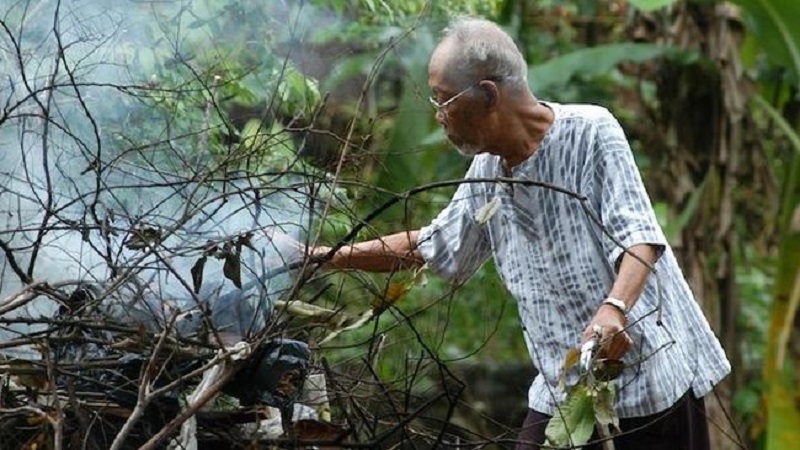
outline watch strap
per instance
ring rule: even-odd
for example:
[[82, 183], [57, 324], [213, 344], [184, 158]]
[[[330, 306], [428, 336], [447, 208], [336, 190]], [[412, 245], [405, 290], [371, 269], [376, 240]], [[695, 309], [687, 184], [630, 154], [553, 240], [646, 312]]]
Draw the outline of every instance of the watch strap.
[[603, 300], [602, 304], [606, 304], [614, 307], [620, 311], [623, 315], [627, 315], [628, 309], [624, 301], [614, 297], [609, 296]]

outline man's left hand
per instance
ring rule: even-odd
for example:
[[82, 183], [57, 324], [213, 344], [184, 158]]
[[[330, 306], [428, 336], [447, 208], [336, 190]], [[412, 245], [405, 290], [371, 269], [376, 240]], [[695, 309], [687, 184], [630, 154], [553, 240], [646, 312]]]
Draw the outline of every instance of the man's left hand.
[[600, 336], [599, 342], [600, 346], [600, 358], [619, 359], [631, 348], [633, 342], [629, 335], [624, 331], [627, 321], [624, 315], [612, 306], [608, 305], [601, 305], [597, 312], [583, 333], [583, 343], [593, 339], [596, 333]]

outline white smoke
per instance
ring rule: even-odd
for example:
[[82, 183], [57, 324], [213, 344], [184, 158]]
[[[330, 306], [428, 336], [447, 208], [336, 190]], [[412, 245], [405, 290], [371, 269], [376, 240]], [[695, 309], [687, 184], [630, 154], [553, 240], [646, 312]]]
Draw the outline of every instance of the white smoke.
[[[179, 55], [182, 42], [208, 39], [186, 23], [175, 25], [183, 34], [171, 36], [162, 25], [167, 18], [151, 2], [68, 0], [14, 3], [0, 8], [0, 16], [9, 27], [0, 36], [0, 73], [8, 84], [0, 90], [0, 101], [10, 106], [0, 118], [0, 241], [6, 249], [0, 253], [0, 302], [24, 287], [23, 277], [54, 284], [71, 280], [107, 284], [129, 273], [136, 276], [149, 303], [133, 310], [156, 309], [162, 321], [166, 305], [183, 311], [196, 305], [196, 300], [226, 299], [233, 312], [220, 311], [226, 323], [244, 333], [245, 322], [261, 328], [272, 302], [293, 284], [291, 274], [269, 275], [298, 255], [295, 246], [272, 239], [278, 232], [302, 242], [309, 222], [308, 189], [303, 178], [280, 178], [281, 191], [245, 178], [235, 182], [188, 179], [213, 159], [202, 147], [187, 146], [187, 140], [171, 135], [168, 117], [149, 132], [153, 142], [149, 147], [126, 139], [139, 131], [124, 127], [133, 116], [148, 113], [138, 96], [142, 88], [153, 85], [152, 75], [139, 72], [137, 59], [158, 53], [135, 50], [160, 45]], [[191, 272], [210, 243], [231, 244], [248, 235], [253, 248], [241, 246], [241, 290], [223, 270], [225, 258], [208, 257], [200, 293]], [[42, 299], [14, 312], [25, 317], [52, 317], [60, 305]], [[170, 21], [202, 17], [201, 2], [175, 2]], [[142, 232], [155, 232], [157, 252], [147, 253], [151, 247], [131, 245]], [[0, 328], [0, 341], [36, 329], [19, 325]], [[205, 124], [199, 124], [192, 142], [202, 143]], [[240, 311], [240, 302], [249, 302], [249, 309]], [[261, 319], [241, 316], [261, 312]], [[123, 305], [126, 299], [119, 297], [117, 306]]]

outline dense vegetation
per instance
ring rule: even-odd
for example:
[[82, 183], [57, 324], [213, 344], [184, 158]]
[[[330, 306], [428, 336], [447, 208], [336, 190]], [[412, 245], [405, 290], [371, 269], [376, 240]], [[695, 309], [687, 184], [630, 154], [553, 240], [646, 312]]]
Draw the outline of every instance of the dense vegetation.
[[[718, 391], [710, 409], [716, 448], [788, 449], [799, 437], [800, 305], [800, 34], [789, 18], [800, 17], [800, 5], [793, 0], [677, 1], [665, 0], [541, 1], [510, 0], [449, 2], [357, 0], [279, 2], [212, 0], [163, 2], [129, 1], [111, 7], [100, 1], [16, 1], [1, 7], [0, 73], [9, 73], [10, 87], [0, 85], [0, 161], [14, 163], [31, 148], [28, 139], [52, 145], [51, 162], [36, 160], [66, 186], [62, 195], [89, 198], [75, 174], [100, 173], [121, 160], [168, 180], [217, 183], [240, 178], [271, 191], [292, 191], [310, 200], [311, 214], [281, 216], [299, 231], [289, 234], [310, 244], [338, 245], [426, 224], [448, 200], [455, 186], [433, 187], [432, 182], [460, 179], [469, 163], [448, 147], [427, 102], [426, 63], [442, 27], [457, 14], [474, 14], [497, 20], [516, 38], [530, 64], [530, 84], [537, 97], [560, 102], [599, 103], [611, 109], [624, 124], [659, 217], [692, 286], [734, 364], [734, 373]], [[280, 332], [311, 344], [314, 363], [342, 376], [340, 390], [359, 400], [333, 402], [333, 415], [368, 438], [403, 420], [388, 413], [370, 421], [356, 403], [378, 410], [382, 407], [420, 416], [413, 428], [401, 422], [399, 438], [415, 435], [410, 429], [438, 430], [445, 419], [465, 429], [464, 439], [510, 440], [521, 417], [490, 402], [501, 390], [483, 383], [508, 386], [521, 409], [531, 371], [513, 303], [488, 263], [464, 285], [456, 288], [424, 272], [381, 275], [305, 271], [293, 279], [292, 299], [325, 308], [286, 320]], [[3, 300], [23, 285], [66, 276], [26, 247], [14, 245], [13, 220], [0, 229], [3, 272], [0, 288]], [[91, 201], [84, 200], [78, 234], [101, 233], [108, 221]], [[55, 212], [45, 215], [41, 228], [57, 234], [61, 208], [40, 200]], [[43, 190], [59, 204], [48, 175]], [[427, 397], [442, 400], [428, 408], [418, 409]], [[99, 244], [100, 264], [113, 266]], [[441, 439], [432, 430], [422, 441]], [[32, 115], [51, 125], [31, 124]], [[133, 221], [141, 229], [146, 212]]]

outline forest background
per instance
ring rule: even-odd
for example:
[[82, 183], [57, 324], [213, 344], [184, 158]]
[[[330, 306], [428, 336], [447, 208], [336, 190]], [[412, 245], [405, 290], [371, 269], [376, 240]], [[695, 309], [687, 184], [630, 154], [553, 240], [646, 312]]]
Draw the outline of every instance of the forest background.
[[[10, 81], [0, 86], [0, 159], [25, 151], [24, 130], [31, 126], [28, 107], [51, 111], [49, 103], [30, 106], [49, 91], [74, 89], [63, 105], [80, 113], [56, 112], [64, 148], [80, 143], [85, 174], [112, 160], [126, 158], [187, 174], [195, 159], [213, 175], [247, 173], [266, 185], [281, 185], [275, 174], [301, 174], [319, 181], [318, 204], [299, 236], [311, 244], [335, 245], [426, 225], [448, 201], [456, 183], [436, 183], [461, 179], [469, 163], [449, 146], [428, 104], [427, 61], [440, 32], [450, 19], [464, 13], [496, 20], [514, 37], [528, 60], [530, 88], [541, 100], [602, 104], [621, 119], [658, 216], [691, 285], [734, 366], [733, 373], [708, 400], [714, 448], [789, 449], [800, 440], [800, 100], [800, 31], [790, 19], [800, 17], [800, 3], [792, 0], [679, 1], [667, 0], [576, 0], [408, 1], [358, 0], [262, 1], [258, 0], [128, 1], [109, 6], [99, 1], [3, 1], [0, 76]], [[444, 402], [420, 413], [419, 429], [463, 428], [465, 442], [509, 439], [524, 417], [527, 386], [533, 375], [513, 302], [489, 262], [458, 289], [430, 274], [315, 273], [291, 294], [337, 313], [338, 320], [303, 325], [301, 335], [324, 364], [418, 399], [445, 391]], [[64, 274], [7, 243], [12, 228], [0, 233], [5, 277], [16, 277], [19, 285], [56, 280]], [[158, 160], [163, 146], [190, 159]], [[97, 94], [109, 86], [120, 98]], [[74, 46], [55, 39], [62, 34], [73, 38]], [[48, 57], [62, 70], [46, 71]], [[415, 434], [403, 424], [404, 437]]]

